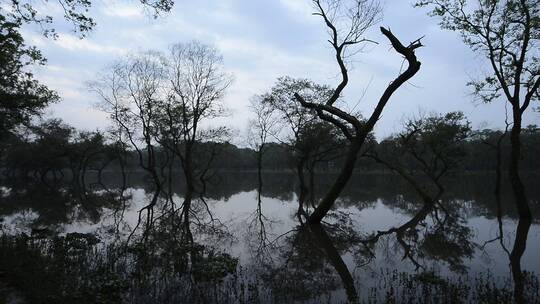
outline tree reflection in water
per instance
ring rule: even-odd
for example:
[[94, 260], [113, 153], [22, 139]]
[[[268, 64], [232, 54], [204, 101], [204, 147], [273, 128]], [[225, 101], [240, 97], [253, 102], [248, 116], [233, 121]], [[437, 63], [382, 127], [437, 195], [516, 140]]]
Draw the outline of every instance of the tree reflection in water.
[[495, 193], [495, 198], [497, 206], [497, 212], [498, 234], [496, 238], [487, 241], [482, 245], [482, 249], [490, 243], [497, 241], [508, 257], [510, 270], [514, 285], [513, 296], [516, 303], [528, 303], [527, 299], [532, 297], [527, 295], [530, 290], [526, 290], [525, 285], [528, 283], [535, 283], [533, 282], [527, 282], [527, 279], [532, 280], [537, 279], [530, 274], [522, 270], [521, 261], [526, 249], [527, 240], [532, 221], [531, 219], [519, 219], [517, 224], [514, 242], [510, 252], [504, 241], [505, 237], [504, 231], [502, 205], [498, 182]]
[[512, 251], [510, 255], [510, 262], [512, 274], [515, 286], [514, 289], [514, 299], [519, 303], [527, 303], [526, 297], [524, 296], [525, 290], [525, 284], [526, 274], [522, 270], [521, 263], [521, 259], [525, 251], [526, 247], [528, 233], [531, 225], [531, 219], [520, 219], [517, 227], [516, 236], [514, 244]]
[[400, 226], [377, 232], [362, 242], [371, 245], [376, 245], [383, 236], [395, 236], [395, 241], [401, 248], [403, 252], [402, 259], [407, 259], [414, 264], [417, 270], [420, 269], [425, 270], [426, 268], [417, 258], [421, 258], [446, 262], [452, 271], [466, 272], [463, 259], [472, 257], [475, 245], [471, 242], [472, 232], [469, 227], [465, 226], [465, 222], [457, 215], [432, 203], [427, 203], [422, 206], [410, 220]]
[[[358, 237], [349, 222], [337, 222], [332, 225], [313, 225], [303, 224], [296, 227], [288, 233], [267, 254], [273, 257], [257, 255], [256, 266], [256, 274], [268, 288], [273, 300], [277, 302], [289, 302], [314, 300], [321, 301], [325, 298], [328, 302], [334, 297], [340, 298], [339, 293], [340, 289], [345, 289], [346, 299], [350, 302], [358, 302], [358, 296], [353, 277], [341, 255], [354, 250], [353, 248], [358, 245]], [[337, 292], [337, 296], [332, 294]]]

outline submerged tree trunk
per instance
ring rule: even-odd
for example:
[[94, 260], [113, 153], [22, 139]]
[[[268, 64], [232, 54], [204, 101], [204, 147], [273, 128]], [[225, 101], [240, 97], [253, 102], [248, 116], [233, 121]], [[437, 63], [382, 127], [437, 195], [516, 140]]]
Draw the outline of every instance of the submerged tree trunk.
[[121, 193], [123, 193], [127, 187], [127, 182], [126, 165], [126, 160], [124, 157], [125, 153], [124, 152], [120, 153], [119, 151], [118, 156], [118, 160], [121, 171], [122, 179], [122, 184]]
[[299, 216], [305, 214], [304, 203], [305, 205], [306, 195], [308, 191], [305, 180], [304, 169], [306, 160], [305, 157], [301, 157], [297, 164], [296, 170], [297, 172], [299, 183], [299, 195], [298, 202], [299, 200], [298, 214]]
[[80, 174], [81, 169], [79, 165], [74, 165], [70, 167], [72, 174], [72, 186], [78, 196], [81, 196], [83, 191], [81, 186], [80, 179]]
[[500, 197], [502, 185], [502, 142], [507, 133], [506, 130], [499, 138], [495, 147], [496, 149], [496, 181], [495, 188], [494, 192], [497, 197]]
[[262, 164], [263, 154], [264, 144], [263, 144], [261, 145], [260, 145], [258, 150], [257, 153], [257, 170], [258, 178], [259, 188], [262, 188], [263, 181], [262, 176]]
[[81, 187], [84, 195], [86, 195], [87, 190], [86, 189], [86, 180], [87, 168], [89, 164], [91, 156], [86, 157], [82, 163], [81, 174], [80, 179], [81, 183]]
[[[520, 138], [521, 130], [521, 113], [514, 113], [514, 122], [512, 127], [510, 141], [511, 139], [511, 148], [509, 170], [509, 177], [516, 202], [516, 206], [521, 219], [531, 219], [532, 217], [526, 196], [525, 189], [519, 174], [519, 166], [521, 155], [521, 142]], [[517, 111], [519, 111], [518, 107]]]
[[193, 238], [190, 228], [190, 219], [191, 205], [195, 189], [193, 170], [192, 144], [188, 143], [185, 148], [185, 157], [183, 162], [183, 166], [185, 179], [186, 191], [184, 197], [182, 212], [183, 216], [183, 222], [180, 224], [183, 225], [183, 236], [187, 237], [187, 241], [192, 244]]

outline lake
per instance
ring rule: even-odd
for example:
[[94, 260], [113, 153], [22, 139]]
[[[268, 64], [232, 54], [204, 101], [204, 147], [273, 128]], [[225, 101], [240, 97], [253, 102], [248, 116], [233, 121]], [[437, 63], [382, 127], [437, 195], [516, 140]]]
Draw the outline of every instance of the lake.
[[[298, 213], [298, 189], [296, 177], [293, 173], [264, 173], [262, 186], [253, 172], [220, 172], [206, 183], [204, 194], [195, 196], [186, 208], [182, 178], [174, 175], [164, 186], [165, 190], [156, 197], [148, 178], [137, 172], [129, 172], [125, 186], [117, 173], [107, 172], [100, 180], [88, 178], [85, 190], [66, 184], [4, 183], [1, 189], [0, 214], [2, 233], [0, 272], [0, 299], [33, 303], [75, 302], [80, 303], [364, 303], [492, 303], [511, 302], [516, 290], [526, 303], [539, 303], [538, 278], [540, 271], [540, 226], [537, 220], [519, 221], [510, 189], [505, 183], [499, 198], [493, 194], [495, 177], [488, 174], [455, 175], [445, 180], [445, 191], [440, 200], [426, 205], [409, 185], [398, 176], [384, 173], [355, 175], [323, 224], [319, 226], [303, 225]], [[305, 203], [308, 207], [323, 195], [333, 178], [333, 174], [319, 174]], [[540, 215], [540, 188], [533, 181], [526, 187], [535, 219]], [[538, 181], [538, 175], [526, 179]]]

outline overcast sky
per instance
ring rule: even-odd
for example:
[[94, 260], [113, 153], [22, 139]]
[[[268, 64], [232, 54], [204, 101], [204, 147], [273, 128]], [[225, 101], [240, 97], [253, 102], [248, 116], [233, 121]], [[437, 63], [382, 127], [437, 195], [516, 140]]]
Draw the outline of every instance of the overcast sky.
[[[325, 28], [318, 16], [311, 16], [310, 0], [177, 0], [173, 12], [153, 20], [137, 1], [95, 1], [91, 12], [98, 25], [88, 37], [82, 40], [64, 30], [57, 40], [43, 38], [35, 28], [25, 28], [24, 34], [27, 41], [41, 49], [48, 60], [48, 65], [38, 70], [37, 77], [43, 82], [59, 92], [63, 100], [49, 108], [48, 116], [60, 117], [73, 126], [84, 129], [106, 128], [108, 124], [107, 116], [95, 109], [97, 98], [86, 89], [85, 82], [93, 80], [100, 71], [125, 54], [152, 49], [166, 51], [171, 44], [196, 39], [216, 46], [223, 55], [226, 70], [234, 74], [235, 80], [224, 101], [232, 113], [224, 122], [240, 131], [245, 130], [250, 113], [247, 107], [251, 96], [267, 91], [278, 77], [286, 75], [311, 79], [320, 83], [334, 85], [339, 82], [339, 70], [333, 59]], [[487, 105], [475, 101], [465, 83], [487, 71], [487, 64], [481, 56], [470, 51], [461, 41], [457, 34], [440, 30], [435, 19], [428, 17], [425, 10], [413, 8], [411, 0], [389, 0], [384, 3], [384, 16], [380, 25], [390, 28], [398, 38], [407, 43], [425, 35], [423, 42], [425, 46], [416, 52], [423, 66], [411, 83], [400, 89], [387, 106], [375, 130], [377, 137], [381, 138], [399, 130], [403, 119], [422, 112], [444, 112], [461, 110], [468, 116], [475, 128], [482, 127], [501, 128], [504, 120], [504, 105], [502, 101]], [[379, 96], [386, 86], [398, 73], [403, 59], [391, 49], [387, 40], [375, 26], [366, 36], [380, 43], [353, 57], [349, 85], [343, 95], [350, 108], [360, 109], [366, 117], [370, 114]], [[540, 124], [540, 113], [528, 112], [524, 122]]]

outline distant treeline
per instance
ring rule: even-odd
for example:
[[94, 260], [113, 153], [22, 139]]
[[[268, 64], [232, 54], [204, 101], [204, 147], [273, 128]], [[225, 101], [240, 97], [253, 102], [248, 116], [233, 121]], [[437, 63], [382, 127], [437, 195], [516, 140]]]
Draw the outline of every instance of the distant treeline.
[[[78, 131], [59, 120], [49, 120], [29, 128], [17, 135], [11, 137], [1, 145], [1, 164], [4, 177], [18, 177], [40, 179], [63, 179], [66, 172], [73, 179], [79, 182], [84, 182], [85, 174], [88, 170], [107, 171], [140, 170], [137, 152], [107, 141], [106, 136], [98, 131], [94, 132]], [[493, 171], [497, 165], [497, 143], [500, 142], [501, 168], [505, 169], [510, 151], [510, 137], [498, 130], [484, 129], [471, 132], [468, 138], [459, 143], [463, 155], [458, 166], [453, 167], [453, 171]], [[194, 148], [195, 161], [200, 164], [211, 163], [211, 170], [257, 170], [257, 151], [251, 148], [239, 147], [228, 142], [197, 142]], [[298, 154], [289, 144], [271, 142], [266, 144], [262, 165], [263, 170], [276, 171], [295, 170]], [[523, 142], [522, 171], [540, 171], [540, 129], [535, 126], [530, 126], [523, 130]], [[315, 171], [324, 172], [336, 171], [341, 167], [345, 149], [335, 149], [315, 166]], [[169, 164], [176, 162], [166, 150], [156, 144], [155, 151], [157, 164], [163, 164], [160, 171], [165, 176], [167, 169], [176, 170], [182, 166]], [[376, 162], [369, 157], [360, 157], [354, 170], [363, 172], [388, 171], [387, 167]], [[380, 141], [372, 139], [366, 151], [360, 151], [361, 156], [366, 152], [379, 154], [395, 139], [391, 137]], [[417, 162], [409, 162], [408, 167], [414, 171]], [[148, 152], [142, 151], [143, 156]]]
[[[461, 143], [465, 151], [465, 154], [460, 165], [456, 170], [467, 171], [493, 171], [496, 166], [496, 142], [504, 133], [498, 130], [484, 129], [473, 132], [469, 138]], [[250, 148], [241, 148], [229, 143], [221, 144], [221, 152], [217, 157], [215, 163], [220, 169], [241, 170], [253, 170], [257, 169], [256, 158], [256, 152]], [[532, 125], [522, 131], [523, 144], [522, 171], [540, 171], [540, 128]], [[294, 169], [295, 163], [295, 152], [286, 144], [268, 143], [266, 149], [267, 149], [262, 162], [264, 170], [287, 170]], [[338, 170], [342, 164], [345, 148], [335, 152], [336, 156], [332, 160], [322, 161], [316, 166], [319, 171], [329, 171]], [[367, 171], [376, 171], [389, 170], [386, 166], [377, 163], [370, 158], [360, 157], [356, 165], [356, 170]], [[510, 151], [510, 143], [509, 136], [504, 136], [501, 143], [501, 168], [507, 168], [508, 155]], [[375, 141], [370, 144], [376, 152], [379, 148], [379, 142]], [[415, 162], [409, 165], [414, 166]]]

